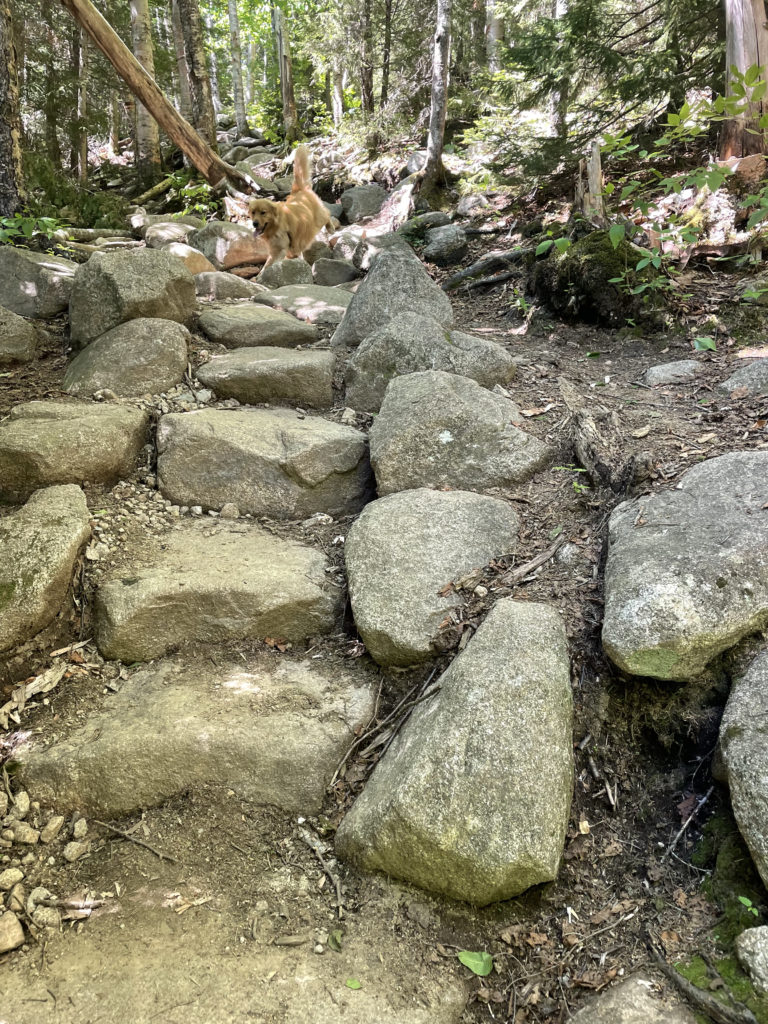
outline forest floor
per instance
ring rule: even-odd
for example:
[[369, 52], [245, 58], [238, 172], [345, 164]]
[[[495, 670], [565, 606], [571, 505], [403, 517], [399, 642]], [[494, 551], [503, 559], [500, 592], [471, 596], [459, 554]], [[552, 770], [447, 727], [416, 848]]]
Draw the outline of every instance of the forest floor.
[[[545, 551], [561, 533], [576, 550], [571, 560], [555, 556], [512, 585], [505, 565], [491, 565], [479, 574], [489, 594], [466, 602], [463, 629], [470, 630], [494, 600], [507, 595], [554, 604], [564, 617], [571, 645], [575, 720], [576, 785], [563, 865], [557, 882], [483, 910], [432, 897], [412, 887], [331, 864], [333, 830], [373, 767], [376, 758], [351, 757], [318, 819], [298, 820], [276, 811], [245, 804], [233, 795], [198, 790], [115, 826], [155, 848], [151, 851], [90, 822], [91, 853], [73, 864], [42, 856], [32, 880], [62, 897], [86, 892], [104, 905], [0, 961], [0, 1021], [9, 1024], [139, 1021], [253, 1021], [257, 1024], [379, 1020], [383, 1006], [396, 1023], [455, 1021], [455, 1006], [469, 993], [463, 1021], [561, 1024], [594, 993], [641, 968], [661, 980], [646, 940], [650, 932], [673, 961], [731, 962], [724, 922], [757, 923], [736, 901], [741, 894], [759, 904], [761, 891], [731, 821], [727, 793], [717, 786], [675, 845], [677, 832], [712, 785], [711, 762], [726, 691], [716, 674], [699, 688], [623, 678], [604, 660], [600, 644], [604, 557], [609, 513], [621, 498], [594, 487], [574, 463], [572, 438], [558, 380], [564, 377], [591, 403], [617, 412], [626, 431], [627, 451], [651, 451], [654, 463], [645, 487], [670, 486], [695, 462], [730, 451], [767, 447], [765, 401], [729, 398], [716, 388], [735, 368], [739, 346], [756, 342], [728, 329], [727, 303], [719, 310], [724, 329], [716, 352], [693, 353], [687, 324], [657, 333], [564, 324], [519, 299], [519, 288], [452, 292], [457, 327], [499, 342], [520, 364], [510, 390], [528, 430], [556, 447], [554, 464], [508, 497], [522, 518], [517, 567]], [[132, 668], [104, 664], [90, 643], [72, 654], [68, 676], [55, 691], [23, 713], [21, 730], [50, 732], [87, 717]], [[0, 417], [17, 401], [57, 397], [66, 362], [63, 338], [53, 325], [48, 353], [36, 364], [0, 374]], [[45, 669], [52, 649], [87, 638], [93, 573], [86, 575], [70, 617], [43, 635], [24, 666], [26, 676]], [[707, 270], [690, 276], [688, 319], [711, 315], [714, 295], [732, 295], [731, 278]], [[649, 389], [640, 379], [651, 365], [695, 356], [703, 370], [693, 383]], [[121, 515], [127, 544], [140, 547], [144, 524], [110, 491], [87, 495], [104, 520]], [[330, 663], [357, 657], [361, 672], [379, 674], [350, 631], [325, 640], [317, 652]], [[386, 675], [380, 716], [429, 675], [432, 667]], [[720, 885], [702, 830], [708, 818], [715, 846], [732, 850], [737, 889]], [[489, 977], [476, 977], [456, 961], [460, 950], [486, 950], [495, 958]], [[340, 564], [329, 539], [349, 524], [339, 523], [313, 538]], [[274, 658], [297, 657], [258, 645], [235, 644], [233, 653], [268, 652]], [[0, 686], [0, 706], [9, 696], [18, 676]], [[492, 247], [482, 242], [466, 262]], [[299, 523], [280, 528], [301, 536]], [[207, 657], [204, 648], [184, 656]]]

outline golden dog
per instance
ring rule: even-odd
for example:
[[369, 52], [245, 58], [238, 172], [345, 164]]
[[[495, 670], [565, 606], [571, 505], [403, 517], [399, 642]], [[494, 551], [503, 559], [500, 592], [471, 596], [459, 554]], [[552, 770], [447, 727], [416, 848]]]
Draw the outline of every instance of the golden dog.
[[285, 202], [276, 202], [264, 199], [252, 199], [249, 203], [249, 215], [256, 235], [264, 238], [271, 253], [263, 266], [267, 267], [279, 260], [301, 256], [324, 226], [333, 229], [333, 222], [327, 210], [320, 199], [311, 188], [311, 171], [307, 146], [301, 145], [296, 150], [294, 162], [294, 181], [292, 189]]

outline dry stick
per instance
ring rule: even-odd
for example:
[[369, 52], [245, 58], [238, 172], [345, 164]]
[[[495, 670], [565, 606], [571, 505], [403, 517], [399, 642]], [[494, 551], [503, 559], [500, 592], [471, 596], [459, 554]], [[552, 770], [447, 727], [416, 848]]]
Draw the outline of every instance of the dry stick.
[[320, 849], [319, 842], [309, 832], [304, 829], [299, 829], [299, 834], [304, 843], [307, 845], [317, 858], [325, 875], [334, 886], [337, 899], [337, 911], [340, 921], [343, 917], [343, 900], [341, 882], [338, 876], [333, 872], [328, 864], [325, 860]]
[[380, 758], [384, 756], [389, 747], [410, 716], [415, 707], [439, 693], [441, 689], [441, 685], [437, 685], [423, 693], [416, 699], [404, 707], [406, 712], [401, 720], [396, 724], [384, 745], [381, 753]]
[[663, 864], [667, 860], [688, 827], [701, 808], [706, 804], [714, 790], [714, 786], [711, 786], [706, 793], [698, 802], [691, 813], [681, 827], [662, 857], [660, 863]]
[[119, 837], [148, 850], [160, 859], [168, 861], [172, 863], [180, 863], [177, 859], [163, 853], [144, 841], [135, 837], [104, 822], [97, 819], [93, 819], [95, 823], [102, 826]]
[[477, 280], [467, 282], [465, 286], [468, 289], [484, 286], [491, 286], [502, 283], [514, 277], [518, 276], [516, 271], [506, 271], [487, 277], [481, 278]]
[[502, 253], [498, 253], [491, 256], [484, 257], [467, 268], [448, 278], [442, 284], [442, 290], [449, 291], [456, 287], [464, 280], [495, 267], [520, 260], [525, 256], [534, 252], [533, 247], [525, 247]]
[[561, 532], [550, 547], [523, 565], [502, 576], [502, 580], [504, 584], [513, 585], [517, 583], [530, 573], [551, 559], [560, 547], [565, 541], [565, 534]]
[[694, 985], [675, 970], [664, 958], [659, 951], [651, 935], [647, 932], [647, 944], [658, 965], [669, 981], [673, 983], [691, 1004], [718, 1024], [759, 1024], [749, 1009], [745, 1007], [741, 1009], [732, 1009], [726, 1006]]

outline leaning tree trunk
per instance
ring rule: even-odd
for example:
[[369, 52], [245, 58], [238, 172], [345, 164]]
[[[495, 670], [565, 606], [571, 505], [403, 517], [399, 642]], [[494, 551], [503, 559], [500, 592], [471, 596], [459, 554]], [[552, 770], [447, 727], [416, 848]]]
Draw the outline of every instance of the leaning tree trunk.
[[249, 191], [252, 185], [239, 171], [222, 161], [214, 150], [204, 142], [190, 124], [182, 118], [118, 36], [89, 0], [59, 0], [62, 4], [89, 35], [105, 55], [131, 91], [148, 109], [171, 139], [184, 153], [211, 185], [221, 187], [229, 181], [241, 189]]
[[272, 25], [279, 68], [285, 138], [288, 143], [296, 142], [300, 136], [295, 99], [289, 38], [281, 8], [273, 2], [272, 11]]
[[451, 31], [451, 14], [452, 0], [437, 0], [437, 25], [434, 39], [431, 94], [431, 106], [426, 160], [422, 173], [422, 189], [427, 191], [435, 186], [439, 178], [444, 175], [442, 156], [447, 103], [449, 58]]
[[[136, 143], [135, 164], [139, 183], [145, 190], [162, 172], [160, 152], [159, 132], [157, 123], [143, 104], [139, 103], [136, 109]], [[154, 77], [154, 61], [148, 0], [130, 0], [131, 29], [134, 55], [144, 68], [149, 76]]]
[[189, 74], [185, 54], [185, 46], [178, 4], [178, 0], [172, 0], [171, 19], [175, 59], [178, 71], [179, 89], [179, 105], [181, 115], [187, 120], [191, 119], [191, 104]]
[[[726, 95], [732, 95], [731, 67], [735, 66], [743, 75], [750, 67], [758, 66], [762, 69], [760, 80], [764, 77], [768, 63], [768, 28], [766, 24], [764, 0], [725, 0], [726, 30]], [[766, 152], [766, 131], [759, 126], [760, 117], [768, 111], [768, 94], [761, 99], [750, 103], [742, 113], [724, 123], [720, 143], [720, 158], [725, 159]]]
[[12, 21], [9, 0], [0, 0], [0, 216], [10, 216], [20, 209], [23, 198], [20, 134], [21, 130], [16, 54], [14, 46]]
[[242, 63], [240, 33], [237, 5], [237, 0], [228, 0], [228, 10], [230, 33], [231, 70], [235, 117], [238, 131], [241, 136], [247, 135], [249, 130], [246, 116], [242, 72]]
[[198, 0], [177, 0], [181, 22], [190, 89], [191, 111], [191, 120], [201, 137], [212, 149], [216, 150], [216, 122], [206, 58]]

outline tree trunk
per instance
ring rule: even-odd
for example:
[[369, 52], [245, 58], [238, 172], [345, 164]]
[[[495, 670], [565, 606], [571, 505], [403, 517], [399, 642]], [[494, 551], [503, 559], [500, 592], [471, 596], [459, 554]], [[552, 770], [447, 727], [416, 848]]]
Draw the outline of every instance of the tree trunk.
[[43, 0], [42, 13], [45, 30], [46, 47], [45, 58], [44, 98], [45, 141], [47, 153], [57, 170], [61, 169], [62, 159], [58, 136], [56, 95], [57, 91], [57, 83], [55, 63], [55, 50], [56, 36], [53, 26], [51, 0]]
[[272, 9], [272, 25], [279, 68], [285, 138], [290, 143], [297, 141], [300, 137], [300, 133], [296, 109], [289, 38], [281, 8], [273, 2]]
[[[725, 0], [726, 28], [726, 95], [732, 95], [731, 67], [735, 66], [742, 74], [755, 64], [763, 69], [759, 78], [764, 78], [768, 64], [768, 30], [766, 23], [764, 0]], [[768, 95], [760, 100], [750, 103], [744, 112], [723, 124], [720, 145], [720, 158], [725, 159], [766, 152], [766, 133], [759, 125], [760, 116], [768, 112]]]
[[422, 189], [427, 190], [435, 187], [439, 178], [443, 176], [442, 154], [447, 102], [452, 0], [437, 0], [437, 24], [434, 39], [432, 71], [431, 104], [426, 160], [422, 173]]
[[500, 44], [503, 43], [505, 34], [503, 17], [500, 11], [498, 0], [486, 0], [486, 25], [485, 29], [486, 57], [489, 68], [494, 73], [500, 70]]
[[256, 48], [253, 40], [251, 38], [246, 47], [247, 54], [245, 70], [245, 101], [246, 107], [252, 103], [254, 98], [254, 66], [256, 58]]
[[19, 95], [16, 57], [9, 0], [0, 0], [0, 216], [11, 216], [21, 208], [23, 198], [20, 132]]
[[342, 121], [344, 109], [344, 73], [338, 65], [334, 64], [332, 72], [332, 116], [334, 125], [338, 126]]
[[181, 114], [186, 120], [191, 120], [191, 107], [189, 73], [186, 62], [184, 40], [178, 4], [178, 0], [172, 0], [172, 29], [175, 58], [178, 71], [179, 91], [179, 105]]
[[232, 83], [235, 115], [238, 131], [242, 137], [248, 134], [249, 130], [246, 116], [242, 72], [242, 63], [240, 33], [237, 6], [237, 0], [228, 0], [228, 8], [230, 35], [230, 49], [232, 69]]
[[384, 34], [382, 60], [382, 73], [380, 99], [380, 107], [384, 107], [388, 100], [391, 58], [392, 30], [392, 18], [393, 0], [384, 0]]
[[222, 110], [218, 80], [218, 73], [217, 56], [216, 51], [213, 45], [214, 32], [213, 19], [209, 14], [204, 17], [207, 37], [209, 41], [208, 57], [208, 61], [211, 95], [214, 113], [216, 117]]
[[77, 77], [78, 86], [77, 91], [77, 109], [78, 137], [77, 158], [78, 178], [81, 184], [86, 184], [88, 177], [88, 148], [87, 115], [88, 58], [88, 39], [85, 30], [81, 28], [79, 42], [79, 63]]
[[372, 51], [372, 0], [363, 0], [362, 11], [360, 48], [360, 72], [361, 108], [365, 114], [372, 115], [374, 111], [373, 72]]
[[118, 94], [116, 90], [111, 90], [110, 95], [110, 146], [113, 154], [117, 156], [119, 151], [120, 131], [120, 103]]
[[[162, 173], [158, 125], [143, 104], [139, 103], [136, 109], [136, 144], [135, 163], [139, 184], [145, 189]], [[149, 76], [154, 77], [154, 60], [148, 0], [130, 0], [131, 28], [134, 54]]]
[[59, 0], [64, 7], [87, 32], [109, 60], [128, 87], [145, 105], [171, 139], [184, 153], [211, 185], [220, 186], [228, 179], [239, 188], [249, 190], [249, 184], [245, 177], [220, 159], [210, 146], [206, 145], [192, 127], [178, 113], [121, 40], [89, 0]]
[[[560, 79], [551, 97], [550, 118], [552, 135], [561, 140], [565, 140], [567, 136], [567, 115], [569, 99], [569, 79], [566, 72]], [[568, 0], [553, 0], [552, 13], [553, 20], [557, 23], [562, 21], [568, 13]], [[559, 42], [562, 46], [562, 30], [558, 28]]]
[[190, 87], [191, 117], [192, 123], [205, 142], [215, 151], [217, 147], [216, 140], [216, 121], [209, 78], [199, 10], [198, 0], [177, 0], [184, 42], [184, 47]]

